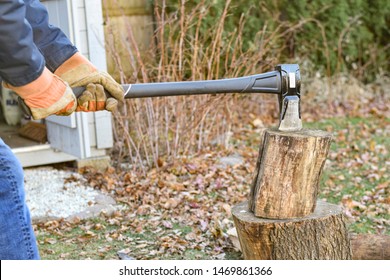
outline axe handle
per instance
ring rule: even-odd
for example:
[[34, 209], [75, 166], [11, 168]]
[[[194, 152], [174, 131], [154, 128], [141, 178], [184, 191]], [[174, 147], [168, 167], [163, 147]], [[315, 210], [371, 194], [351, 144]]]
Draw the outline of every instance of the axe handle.
[[[122, 85], [124, 89], [126, 99], [133, 98], [160, 97], [166, 96], [189, 95], [212, 94], [235, 93], [266, 93], [281, 94], [281, 78], [279, 70], [266, 73], [236, 78], [213, 80], [197, 81], [175, 82], [146, 83], [134, 84], [126, 84]], [[72, 89], [77, 97], [84, 91], [84, 87], [77, 87]]]
[[[261, 93], [282, 94], [282, 84], [280, 71], [271, 71], [271, 72], [236, 78], [213, 80], [196, 81], [176, 82], [147, 83], [133, 84], [128, 84], [122, 85], [124, 89], [126, 99], [131, 98], [161, 97], [166, 96], [190, 95], [211, 94], [238, 93]], [[23, 99], [19, 98], [19, 103], [25, 115], [31, 116], [31, 111], [25, 103]], [[73, 91], [76, 97], [79, 97], [84, 91], [86, 87], [74, 87]], [[108, 92], [105, 93], [109, 96]]]
[[236, 78], [200, 81], [174, 82], [150, 83], [144, 83], [128, 85], [124, 85], [125, 92], [125, 98], [133, 98], [156, 97], [168, 96], [187, 95], [214, 94], [233, 93], [264, 93], [281, 94], [281, 78], [279, 70], [266, 73]]

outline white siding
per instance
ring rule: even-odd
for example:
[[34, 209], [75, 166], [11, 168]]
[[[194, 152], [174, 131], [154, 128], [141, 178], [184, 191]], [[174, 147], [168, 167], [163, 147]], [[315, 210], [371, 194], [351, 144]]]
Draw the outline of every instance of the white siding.
[[[104, 40], [103, 19], [101, 1], [93, 0], [54, 0], [43, 2], [48, 8], [51, 22], [61, 27], [82, 54], [90, 59], [90, 60], [99, 70], [106, 70], [106, 61], [104, 45]], [[54, 148], [68, 152], [82, 158], [94, 156], [100, 156], [103, 152], [98, 150], [113, 147], [113, 138], [112, 131], [111, 114], [107, 112], [97, 112], [95, 113], [77, 113], [68, 118], [60, 117], [49, 117], [47, 120], [49, 138]], [[64, 17], [64, 11], [68, 11], [68, 17]]]

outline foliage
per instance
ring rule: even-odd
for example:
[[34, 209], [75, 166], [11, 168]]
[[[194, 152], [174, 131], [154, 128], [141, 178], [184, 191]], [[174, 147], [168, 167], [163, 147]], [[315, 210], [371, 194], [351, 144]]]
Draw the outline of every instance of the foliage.
[[[302, 91], [310, 85], [310, 77], [315, 81], [322, 75], [330, 77], [345, 71], [354, 74], [362, 81], [369, 81], [389, 71], [388, 15], [390, 5], [388, 1], [379, 0], [372, 3], [365, 1], [312, 1], [306, 0], [292, 1], [282, 0], [278, 1], [268, 0], [256, 2], [248, 0], [239, 1], [203, 0], [188, 1], [182, 0], [155, 0], [153, 6], [155, 33], [153, 43], [144, 54], [138, 47], [132, 31], [135, 27], [128, 22], [126, 26], [127, 34], [120, 34], [127, 38], [125, 50], [129, 52], [132, 67], [132, 71], [124, 70], [120, 57], [121, 52], [111, 41], [106, 42], [111, 54], [116, 60], [122, 82], [135, 83], [230, 78], [272, 70], [277, 63], [299, 63], [305, 80]], [[206, 96], [170, 97], [128, 101], [119, 113], [115, 115], [115, 146], [113, 158], [132, 162], [134, 167], [146, 170], [152, 166], [158, 166], [160, 160], [173, 159], [181, 155], [193, 154], [201, 151], [210, 143], [229, 146], [233, 120], [247, 113], [242, 108], [256, 107], [263, 120], [268, 118], [274, 120], [278, 117], [275, 96], [255, 95], [245, 98], [241, 95]], [[340, 100], [326, 82], [322, 85], [331, 93], [323, 96], [328, 103]], [[313, 100], [303, 91], [305, 103], [317, 102], [318, 93]], [[107, 29], [114, 33], [115, 28], [107, 19]], [[348, 98], [362, 98], [361, 94], [356, 93]]]
[[[215, 10], [211, 3], [201, 2], [193, 9], [183, 2], [176, 12], [170, 12], [165, 1], [156, 1], [154, 12], [155, 22], [155, 41], [146, 54], [141, 53], [134, 40], [130, 24], [127, 35], [132, 46], [126, 49], [132, 58], [132, 73], [126, 72], [121, 68], [120, 58], [117, 62], [123, 82], [132, 83], [214, 79], [219, 78], [231, 78], [243, 75], [259, 73], [273, 68], [279, 59], [269, 43], [279, 36], [274, 33], [264, 33], [256, 39], [258, 43], [263, 45], [261, 52], [256, 48], [245, 48], [242, 36], [243, 21], [233, 30], [225, 30], [232, 0], [225, 2], [222, 11]], [[179, 156], [196, 153], [205, 148], [205, 143], [215, 143], [215, 145], [228, 145], [231, 132], [231, 121], [240, 111], [242, 97], [233, 95], [219, 96], [204, 95], [200, 96], [171, 97], [147, 99], [128, 100], [120, 112], [115, 115], [115, 157], [119, 161], [131, 161], [134, 167], [145, 170], [152, 166], [159, 166], [159, 161], [165, 158], [173, 159]], [[275, 110], [276, 96], [269, 103], [270, 97], [263, 97], [264, 113]], [[120, 57], [120, 52], [114, 43], [107, 41], [110, 52], [116, 58]], [[203, 18], [216, 12], [212, 26]], [[114, 32], [109, 20], [107, 20], [108, 33]]]
[[[363, 81], [372, 81], [380, 74], [389, 73], [389, 67], [390, 47], [388, 39], [390, 35], [390, 2], [386, 0], [365, 1], [361, 0], [346, 1], [330, 0], [323, 1], [301, 0], [294, 1], [284, 0], [266, 0], [258, 1], [244, 0], [242, 1], [232, 1], [224, 28], [226, 32], [224, 39], [228, 40], [230, 32], [238, 28], [244, 22], [242, 29], [242, 37], [244, 49], [254, 49], [261, 51], [262, 46], [257, 40], [259, 36], [275, 32], [280, 36], [274, 36], [275, 40], [269, 41], [268, 47], [272, 48], [276, 57], [280, 57], [281, 61], [293, 61], [301, 64], [303, 60], [308, 60], [314, 65], [312, 71], [318, 71], [328, 76], [342, 72], [350, 72]], [[226, 2], [221, 0], [209, 1], [198, 0], [194, 1], [185, 1], [189, 9], [197, 8], [199, 3], [206, 7], [203, 23], [200, 29], [202, 34], [207, 33], [215, 27], [215, 19], [220, 17]], [[180, 1], [168, 0], [171, 12], [179, 11]]]

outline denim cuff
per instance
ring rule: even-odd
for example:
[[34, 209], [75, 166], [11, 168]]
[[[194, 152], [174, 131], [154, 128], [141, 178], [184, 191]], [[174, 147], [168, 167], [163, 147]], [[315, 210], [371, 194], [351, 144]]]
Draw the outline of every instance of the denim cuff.
[[23, 86], [37, 79], [42, 73], [45, 67], [45, 61], [42, 56], [42, 60], [41, 60], [39, 65], [35, 64], [36, 65], [30, 65], [28, 69], [30, 70], [28, 71], [23, 71], [21, 70], [16, 72], [12, 70], [12, 73], [1, 73], [1, 79], [2, 79], [8, 83], [16, 87], [21, 86]]
[[47, 48], [43, 53], [41, 49], [41, 51], [45, 58], [46, 62], [46, 66], [50, 71], [54, 73], [56, 69], [72, 56], [78, 51], [76, 47], [72, 45], [64, 45], [59, 49], [58, 50], [58, 45], [56, 46], [52, 46], [51, 48]]

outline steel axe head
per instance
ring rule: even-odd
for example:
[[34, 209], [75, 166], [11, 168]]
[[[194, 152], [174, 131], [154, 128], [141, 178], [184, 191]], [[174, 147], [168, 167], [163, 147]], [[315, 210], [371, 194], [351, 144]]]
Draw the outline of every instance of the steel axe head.
[[300, 109], [300, 92], [301, 80], [300, 76], [299, 65], [295, 64], [280, 64], [276, 66], [276, 70], [280, 72], [281, 78], [281, 92], [278, 97], [279, 98], [280, 112], [280, 119], [278, 129], [281, 131], [297, 131], [302, 129], [302, 123]]

